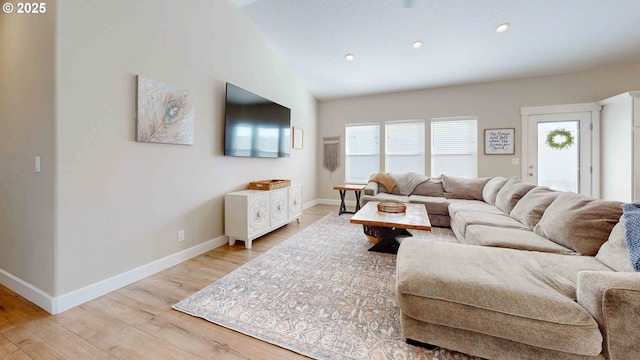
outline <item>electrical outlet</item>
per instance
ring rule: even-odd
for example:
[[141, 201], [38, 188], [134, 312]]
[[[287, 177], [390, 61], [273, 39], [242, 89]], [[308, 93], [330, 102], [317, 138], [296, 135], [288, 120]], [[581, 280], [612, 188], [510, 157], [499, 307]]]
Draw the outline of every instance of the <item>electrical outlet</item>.
[[184, 230], [179, 230], [177, 233], [177, 241], [180, 242], [185, 240], [185, 234]]

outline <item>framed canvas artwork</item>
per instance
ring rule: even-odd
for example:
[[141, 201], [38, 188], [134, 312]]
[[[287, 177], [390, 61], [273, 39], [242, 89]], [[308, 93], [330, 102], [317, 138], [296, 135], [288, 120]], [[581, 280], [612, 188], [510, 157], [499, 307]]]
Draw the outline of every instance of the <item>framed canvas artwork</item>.
[[138, 75], [137, 80], [137, 100], [136, 141], [140, 142], [173, 144], [194, 145], [194, 107], [192, 94], [187, 90], [178, 88]]

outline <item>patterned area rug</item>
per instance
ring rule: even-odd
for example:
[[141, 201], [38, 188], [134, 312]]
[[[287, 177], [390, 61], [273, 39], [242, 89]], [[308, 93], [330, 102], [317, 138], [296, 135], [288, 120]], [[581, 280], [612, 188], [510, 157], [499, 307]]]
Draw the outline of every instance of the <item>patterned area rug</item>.
[[[472, 359], [468, 356], [439, 348], [428, 350], [406, 344], [400, 330], [399, 311], [395, 299], [395, 255], [367, 252], [372, 245], [367, 239], [360, 226], [349, 223], [350, 216], [329, 214], [274, 248], [174, 306], [175, 309], [310, 357], [320, 359]], [[413, 231], [414, 236], [427, 237], [439, 241], [457, 241], [449, 229], [434, 228], [432, 233]]]

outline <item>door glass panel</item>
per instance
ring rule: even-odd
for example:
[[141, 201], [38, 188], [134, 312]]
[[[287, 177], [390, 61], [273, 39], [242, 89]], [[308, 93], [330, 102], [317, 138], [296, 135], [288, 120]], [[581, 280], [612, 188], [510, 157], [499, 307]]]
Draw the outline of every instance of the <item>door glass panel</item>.
[[[547, 186], [556, 190], [580, 193], [579, 174], [579, 120], [573, 120], [571, 121], [538, 122], [537, 136], [538, 140], [538, 185]], [[549, 136], [554, 131], [556, 135]]]

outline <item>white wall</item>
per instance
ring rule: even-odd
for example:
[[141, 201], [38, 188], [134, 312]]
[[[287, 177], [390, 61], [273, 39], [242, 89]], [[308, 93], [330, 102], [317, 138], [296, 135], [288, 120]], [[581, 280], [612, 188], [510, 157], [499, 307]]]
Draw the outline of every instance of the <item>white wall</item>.
[[[55, 8], [56, 1], [47, 1], [48, 11], [39, 15], [24, 15], [0, 13], [0, 283], [23, 290], [39, 292], [45, 296], [53, 293], [54, 249], [55, 150], [55, 98], [54, 94]], [[41, 173], [35, 173], [34, 156], [41, 156]]]
[[[637, 63], [579, 73], [522, 79], [384, 94], [378, 95], [321, 101], [318, 108], [318, 150], [317, 154], [318, 172], [318, 198], [323, 199], [339, 199], [337, 192], [331, 189], [335, 185], [344, 182], [344, 125], [348, 123], [379, 122], [382, 126], [387, 120], [421, 119], [429, 120], [433, 118], [457, 116], [478, 116], [478, 176], [521, 176], [520, 165], [512, 165], [512, 158], [521, 159], [522, 155], [520, 146], [521, 126], [520, 107], [591, 102], [598, 101], [625, 91], [640, 89], [640, 63]], [[483, 141], [484, 131], [488, 128], [515, 128], [515, 155], [484, 155]], [[342, 135], [341, 144], [341, 165], [333, 174], [323, 167], [321, 138], [330, 135]], [[430, 152], [427, 148], [425, 169], [430, 169]], [[430, 136], [430, 126], [427, 126], [427, 140]]]
[[[0, 14], [0, 181], [0, 282], [19, 292], [50, 311], [95, 295], [119, 283], [159, 269], [158, 263], [223, 240], [223, 196], [228, 192], [246, 188], [249, 181], [284, 177], [304, 186], [303, 200], [307, 202], [316, 199], [316, 139], [311, 135], [317, 124], [316, 100], [301, 84], [243, 12], [227, 0], [60, 0], [48, 2], [46, 15], [23, 16]], [[307, 130], [303, 150], [293, 150], [289, 159], [255, 159], [223, 157], [225, 82], [229, 81], [292, 109], [292, 125]], [[193, 91], [195, 98], [195, 142], [193, 146], [135, 143], [136, 83], [137, 74]], [[42, 174], [33, 173], [34, 155], [42, 155]], [[178, 243], [175, 233], [184, 228], [187, 240]]]
[[[249, 181], [283, 177], [304, 185], [304, 201], [316, 198], [314, 138], [307, 136], [305, 150], [293, 150], [290, 159], [251, 159], [223, 157], [223, 147], [225, 82], [228, 81], [282, 104], [292, 109], [292, 125], [312, 130], [316, 125], [316, 101], [301, 84], [240, 9], [226, 0], [111, 0], [67, 0], [59, 2], [57, 62], [58, 128], [58, 200], [56, 211], [58, 217], [56, 259], [56, 295], [65, 294], [223, 235], [223, 198], [225, 193], [247, 187]], [[195, 145], [189, 146], [136, 143], [135, 138], [136, 74], [193, 91], [195, 98]], [[185, 229], [186, 241], [176, 242], [176, 231]]]

